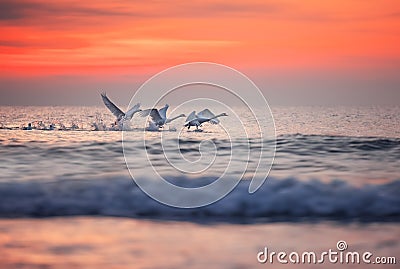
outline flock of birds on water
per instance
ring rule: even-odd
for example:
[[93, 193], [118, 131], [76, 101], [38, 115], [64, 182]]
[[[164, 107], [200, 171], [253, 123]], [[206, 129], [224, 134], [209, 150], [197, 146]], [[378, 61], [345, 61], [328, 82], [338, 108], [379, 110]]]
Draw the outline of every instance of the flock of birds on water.
[[[183, 126], [188, 128], [195, 127], [195, 131], [203, 131], [198, 127], [202, 127], [203, 123], [219, 124], [219, 117], [228, 116], [226, 113], [223, 113], [216, 115], [207, 108], [197, 113], [193, 111], [186, 117], [185, 113], [174, 117], [167, 117], [167, 112], [169, 105], [167, 104], [163, 107], [159, 109], [155, 108], [151, 108], [142, 110], [139, 103], [135, 105], [125, 112], [124, 112], [109, 99], [105, 92], [100, 95], [104, 104], [115, 117], [115, 121], [109, 128], [103, 123], [93, 123], [92, 126], [95, 131], [119, 131], [126, 130], [134, 115], [137, 114], [143, 117], [148, 117], [148, 124], [147, 131], [159, 131], [167, 124], [177, 119], [187, 117]], [[48, 127], [40, 123], [36, 125], [29, 124], [21, 129], [26, 130], [31, 130], [35, 129], [44, 130], [56, 130], [56, 125], [52, 123]], [[79, 129], [78, 125], [73, 125], [69, 130], [75, 130]], [[67, 130], [67, 128], [57, 128], [61, 130]]]

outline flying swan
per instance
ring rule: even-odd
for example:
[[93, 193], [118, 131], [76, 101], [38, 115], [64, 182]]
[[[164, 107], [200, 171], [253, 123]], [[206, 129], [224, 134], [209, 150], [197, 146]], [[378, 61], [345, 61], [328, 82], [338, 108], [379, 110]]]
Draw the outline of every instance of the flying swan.
[[106, 95], [106, 93], [102, 93], [101, 96], [103, 101], [105, 105], [112, 113], [116, 118], [115, 124], [117, 125], [120, 130], [122, 130], [124, 122], [129, 121], [131, 120], [134, 114], [140, 111], [141, 111], [139, 103], [135, 105], [125, 113], [112, 102]]
[[163, 108], [159, 109], [154, 108], [143, 110], [139, 113], [142, 117], [150, 116], [152, 122], [149, 123], [150, 126], [154, 128], [162, 128], [164, 124], [167, 124], [181, 117], [186, 117], [186, 115], [185, 114], [181, 114], [175, 117], [171, 118], [167, 118], [166, 113], [169, 106], [167, 103]]
[[202, 124], [206, 122], [210, 122], [212, 124], [217, 124], [220, 122], [217, 117], [225, 116], [229, 116], [225, 113], [223, 113], [216, 115], [214, 115], [209, 109], [205, 109], [198, 113], [197, 115], [195, 111], [194, 111], [188, 116], [184, 125], [184, 127], [188, 127], [189, 130], [191, 126], [196, 126], [196, 130], [198, 130], [198, 127], [202, 125]]

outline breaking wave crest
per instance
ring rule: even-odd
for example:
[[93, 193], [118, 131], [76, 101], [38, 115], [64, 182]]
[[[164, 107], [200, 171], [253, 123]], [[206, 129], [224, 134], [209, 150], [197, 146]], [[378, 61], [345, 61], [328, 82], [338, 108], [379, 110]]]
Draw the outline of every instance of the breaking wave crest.
[[[92, 180], [62, 180], [58, 179], [53, 182], [27, 181], [0, 183], [0, 217], [43, 217], [85, 215], [114, 216], [137, 218], [174, 219], [189, 221], [239, 221], [243, 220], [251, 222], [266, 221], [301, 221], [313, 219], [331, 219], [347, 221], [400, 221], [400, 181], [394, 181], [379, 185], [366, 185], [359, 187], [353, 186], [343, 181], [338, 180], [327, 183], [318, 180], [304, 181], [293, 178], [283, 179], [268, 179], [264, 185], [255, 193], [250, 195], [248, 191], [249, 180], [242, 180], [234, 191], [217, 203], [197, 209], [178, 209], [159, 204], [147, 196], [127, 177], [117, 177]], [[190, 179], [186, 178], [171, 179], [177, 185], [190, 182], [196, 187], [201, 180], [202, 185], [212, 182], [211, 178]]]

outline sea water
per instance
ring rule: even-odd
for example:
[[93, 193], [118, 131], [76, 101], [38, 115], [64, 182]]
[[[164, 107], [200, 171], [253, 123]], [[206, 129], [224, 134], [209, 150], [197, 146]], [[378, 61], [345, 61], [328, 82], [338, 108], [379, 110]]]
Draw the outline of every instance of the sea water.
[[[126, 167], [122, 145], [122, 131], [94, 131], [94, 123], [110, 126], [114, 121], [113, 117], [104, 107], [0, 107], [0, 217], [41, 217], [81, 215], [121, 216], [133, 218], [180, 219], [187, 221], [206, 221], [251, 222], [322, 220], [400, 221], [400, 106], [381, 107], [371, 106], [294, 107], [284, 106], [272, 107], [276, 131], [276, 141], [263, 141], [267, 144], [276, 142], [276, 155], [268, 178], [259, 190], [253, 194], [248, 193], [249, 179], [257, 167], [251, 165], [253, 160], [250, 153], [249, 166], [238, 186], [223, 199], [211, 205], [195, 209], [178, 209], [163, 205], [151, 199], [134, 183]], [[147, 158], [151, 159], [158, 172], [174, 184], [187, 187], [204, 186], [216, 180], [229, 162], [242, 162], [241, 158], [236, 157], [247, 153], [248, 148], [260, 149], [259, 135], [256, 131], [256, 123], [243, 111], [244, 124], [250, 130], [247, 137], [240, 136], [229, 116], [220, 118], [220, 125], [202, 124], [203, 132], [195, 132], [182, 127], [185, 118], [176, 120], [158, 132], [146, 132], [137, 114], [132, 120], [129, 135], [124, 137], [124, 144], [137, 161], [131, 166], [136, 176], [145, 177], [149, 170], [144, 164]], [[200, 144], [204, 141], [210, 141], [217, 157], [211, 168], [199, 173], [191, 174], [173, 169], [164, 154], [164, 147], [173, 147], [179, 141], [179, 150], [168, 155], [179, 163], [182, 158], [196, 160], [203, 154]], [[39, 128], [32, 130], [22, 130], [30, 122]], [[227, 137], [223, 127], [230, 125], [231, 133]], [[51, 124], [55, 124], [57, 130], [45, 130]], [[140, 149], [146, 140], [146, 152]], [[232, 140], [236, 146], [233, 155]], [[159, 141], [162, 135], [164, 145]], [[261, 169], [268, 164], [261, 164]]]

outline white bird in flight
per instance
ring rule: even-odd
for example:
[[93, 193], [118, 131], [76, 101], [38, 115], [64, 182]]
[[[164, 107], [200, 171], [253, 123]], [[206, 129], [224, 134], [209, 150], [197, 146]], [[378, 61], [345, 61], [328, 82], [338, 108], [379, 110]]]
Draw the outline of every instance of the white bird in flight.
[[196, 126], [196, 130], [198, 130], [198, 127], [202, 125], [202, 124], [206, 122], [210, 122], [212, 124], [217, 124], [221, 121], [219, 121], [218, 117], [224, 116], [229, 116], [225, 113], [223, 113], [216, 115], [214, 115], [209, 109], [205, 109], [200, 112], [196, 114], [195, 110], [188, 116], [185, 122], [184, 127], [188, 127], [189, 130], [191, 126]]
[[140, 109], [140, 103], [136, 104], [125, 113], [112, 102], [106, 95], [106, 93], [102, 93], [101, 96], [103, 101], [105, 105], [113, 114], [116, 118], [116, 122], [115, 122], [118, 126], [121, 130], [125, 121], [130, 121], [135, 113], [136, 113], [143, 110]]
[[171, 118], [167, 118], [166, 113], [169, 106], [167, 103], [163, 108], [159, 109], [154, 108], [143, 110], [139, 114], [143, 117], [150, 116], [152, 121], [151, 125], [149, 126], [157, 126], [158, 128], [162, 128], [164, 124], [167, 124], [181, 117], [186, 117], [186, 115], [185, 114], [181, 114], [175, 117]]

